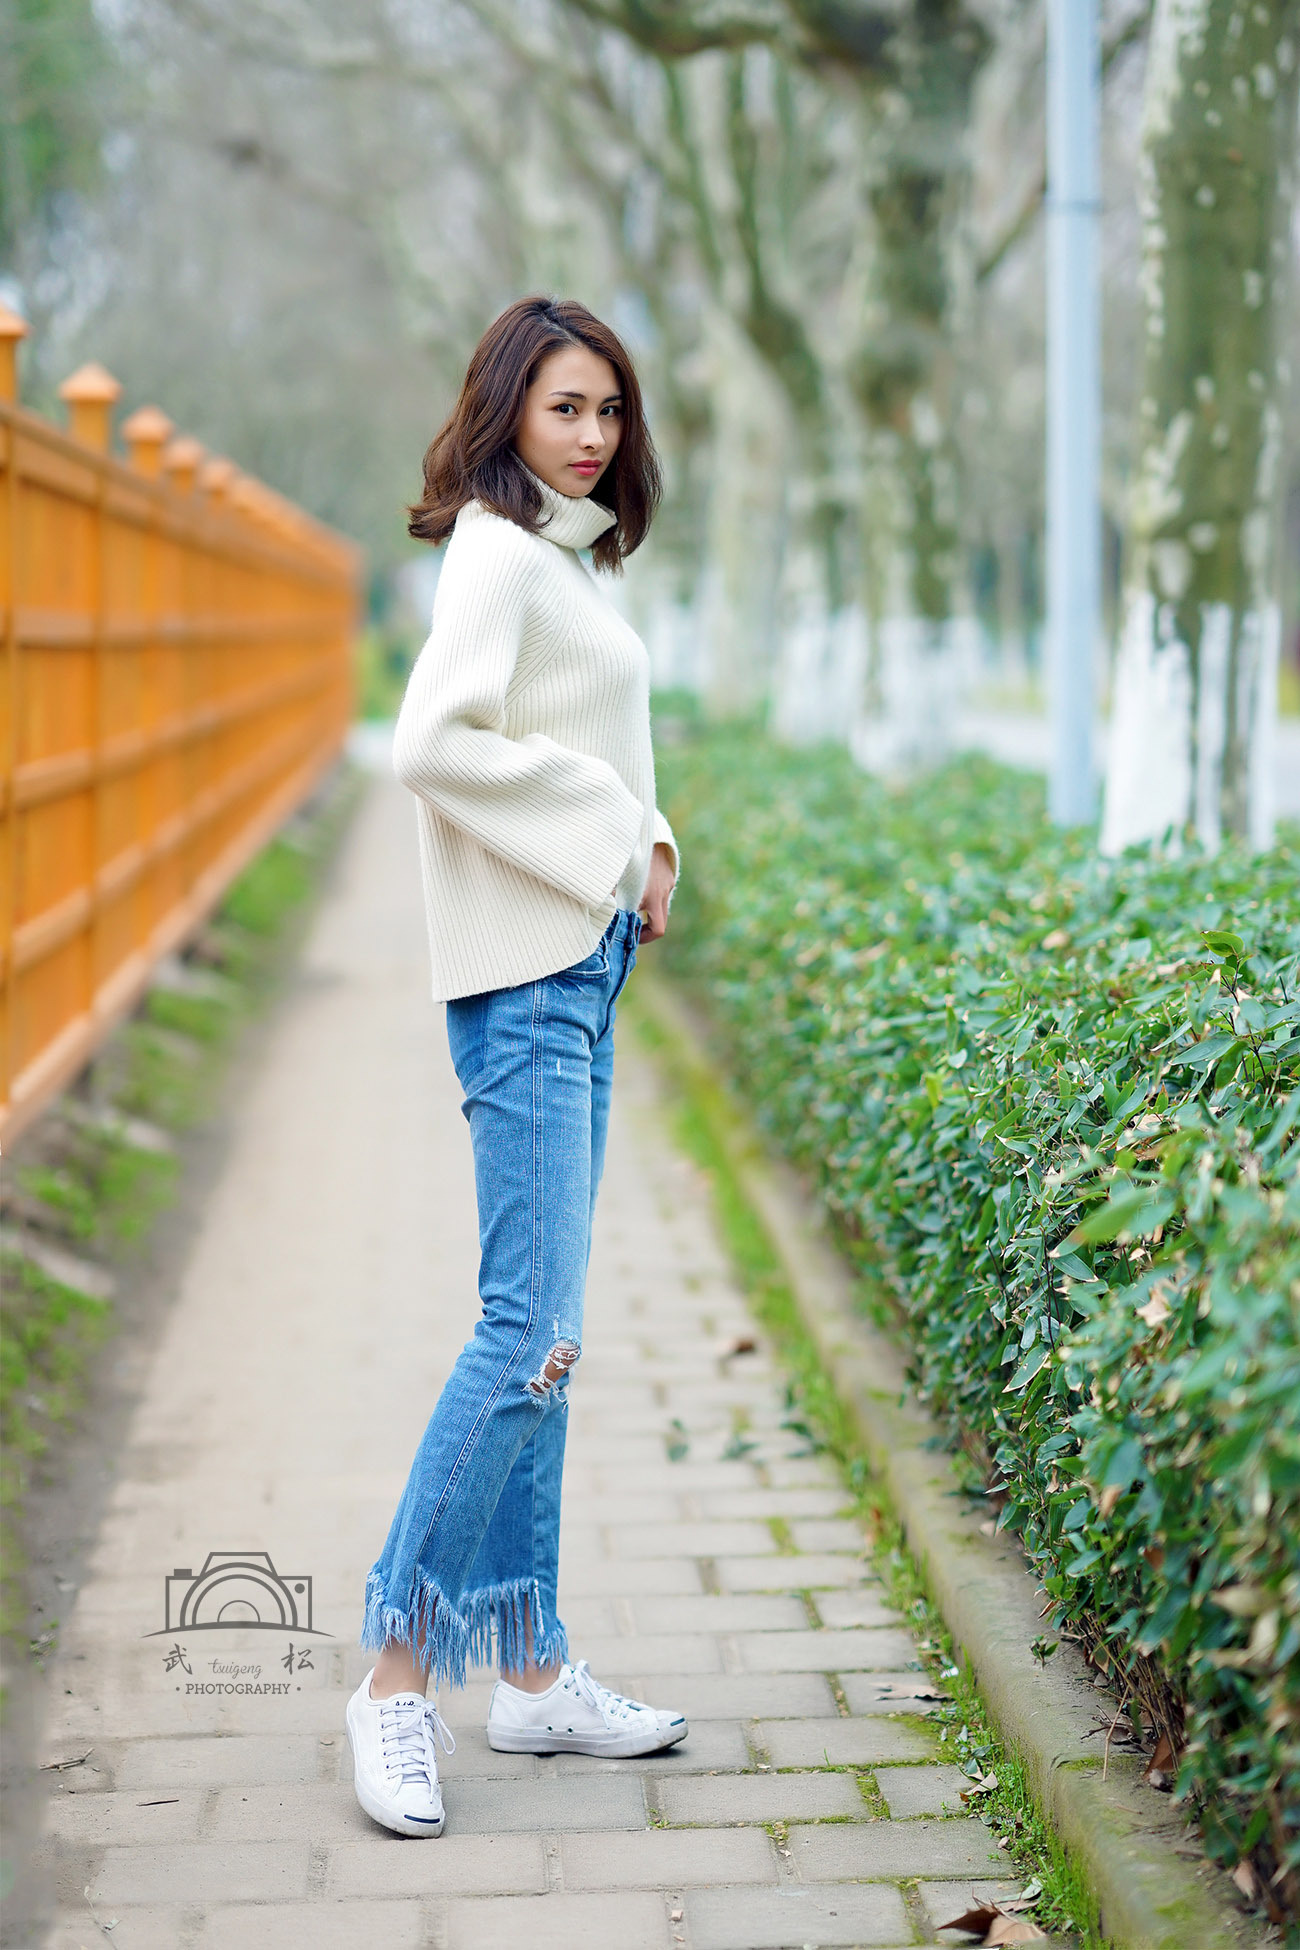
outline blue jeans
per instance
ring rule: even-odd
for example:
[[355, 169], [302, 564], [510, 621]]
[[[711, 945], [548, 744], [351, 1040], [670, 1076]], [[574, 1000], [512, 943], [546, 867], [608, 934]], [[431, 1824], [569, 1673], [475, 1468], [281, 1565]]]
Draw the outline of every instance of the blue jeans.
[[603, 1164], [612, 1079], [614, 1004], [634, 963], [641, 925], [637, 913], [621, 909], [590, 956], [555, 975], [447, 1003], [448, 1037], [472, 1137], [479, 1222], [481, 1319], [457, 1359], [426, 1428], [382, 1552], [368, 1575], [361, 1645], [378, 1650], [390, 1639], [411, 1645], [434, 1680], [463, 1685], [467, 1659], [518, 1669], [526, 1664], [525, 1613], [531, 1625], [531, 1663], [542, 1666], [568, 1657], [566, 1632], [556, 1613], [560, 1504], [570, 1371], [580, 1356], [585, 1285], [595, 1198]]

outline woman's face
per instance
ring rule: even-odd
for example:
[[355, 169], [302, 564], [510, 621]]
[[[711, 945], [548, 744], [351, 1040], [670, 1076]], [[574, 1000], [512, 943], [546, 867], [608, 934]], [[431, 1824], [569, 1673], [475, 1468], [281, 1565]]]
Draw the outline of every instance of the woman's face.
[[565, 346], [547, 355], [527, 391], [514, 447], [526, 466], [556, 491], [571, 497], [587, 496], [606, 470], [617, 450], [622, 430], [622, 398], [617, 374], [608, 360], [583, 346]]

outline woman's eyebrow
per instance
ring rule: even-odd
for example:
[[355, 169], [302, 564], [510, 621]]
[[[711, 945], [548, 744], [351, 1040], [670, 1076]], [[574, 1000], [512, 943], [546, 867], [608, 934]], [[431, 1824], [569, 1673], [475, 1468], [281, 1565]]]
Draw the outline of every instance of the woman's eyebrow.
[[[577, 401], [586, 401], [587, 395], [583, 392], [569, 389], [563, 390], [556, 389], [547, 397], [558, 398], [565, 398]], [[601, 403], [606, 404], [621, 401], [622, 396], [619, 391], [605, 397]]]

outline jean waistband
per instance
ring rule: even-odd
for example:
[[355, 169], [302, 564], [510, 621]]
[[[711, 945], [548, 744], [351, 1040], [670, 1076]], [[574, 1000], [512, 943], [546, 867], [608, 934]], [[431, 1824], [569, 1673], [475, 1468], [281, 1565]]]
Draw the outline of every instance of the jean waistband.
[[638, 940], [642, 926], [641, 916], [637, 910], [617, 909], [606, 928], [604, 938], [607, 943], [629, 934], [634, 942]]

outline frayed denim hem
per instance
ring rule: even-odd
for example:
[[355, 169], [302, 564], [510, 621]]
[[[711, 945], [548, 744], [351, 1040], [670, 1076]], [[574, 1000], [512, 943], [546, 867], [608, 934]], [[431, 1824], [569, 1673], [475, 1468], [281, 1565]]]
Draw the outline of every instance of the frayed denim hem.
[[526, 1653], [525, 1620], [531, 1617], [533, 1641], [531, 1664], [542, 1667], [568, 1659], [567, 1634], [558, 1619], [546, 1624], [537, 1580], [520, 1580], [510, 1583], [484, 1587], [462, 1596], [461, 1609], [469, 1630], [469, 1660], [478, 1665], [496, 1665], [507, 1670], [520, 1671], [530, 1662]]
[[545, 1622], [536, 1579], [521, 1579], [462, 1594], [456, 1606], [447, 1601], [431, 1578], [416, 1568], [414, 1596], [406, 1610], [388, 1604], [380, 1575], [372, 1570], [367, 1579], [365, 1614], [359, 1641], [362, 1648], [379, 1651], [389, 1640], [416, 1647], [417, 1661], [422, 1641], [425, 1667], [435, 1685], [465, 1686], [467, 1662], [521, 1671], [528, 1662], [525, 1650], [525, 1619], [532, 1617], [533, 1665], [545, 1666], [568, 1659], [567, 1633], [558, 1619]]

